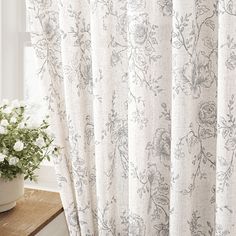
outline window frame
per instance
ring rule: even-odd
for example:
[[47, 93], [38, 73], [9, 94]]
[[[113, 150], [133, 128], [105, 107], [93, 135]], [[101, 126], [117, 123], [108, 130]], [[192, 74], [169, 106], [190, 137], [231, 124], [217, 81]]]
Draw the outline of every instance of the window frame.
[[23, 13], [24, 11], [24, 0], [1, 0], [1, 49], [1, 61], [0, 65], [1, 73], [1, 89], [0, 96], [1, 98], [16, 99], [23, 99], [24, 74], [23, 67], [23, 60], [24, 56], [23, 49], [23, 44], [22, 33], [24, 32], [25, 18]]
[[[25, 64], [25, 47], [31, 47], [30, 36], [29, 32], [26, 32], [26, 13], [25, 0], [0, 0], [0, 100], [5, 98], [10, 100], [15, 99], [24, 99], [25, 89], [25, 70], [24, 72]], [[58, 191], [58, 188], [54, 166], [51, 163], [43, 162], [40, 169], [35, 172], [39, 176], [37, 184], [28, 180], [25, 181], [25, 187], [53, 191]]]

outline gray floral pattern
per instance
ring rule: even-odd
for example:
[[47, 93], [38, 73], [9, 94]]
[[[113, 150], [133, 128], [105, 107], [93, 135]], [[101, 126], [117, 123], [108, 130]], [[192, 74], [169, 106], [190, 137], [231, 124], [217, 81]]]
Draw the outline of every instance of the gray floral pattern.
[[235, 182], [236, 134], [236, 36], [235, 28], [236, 2], [232, 0], [62, 0], [27, 0], [27, 7], [31, 29], [31, 38], [38, 61], [38, 68], [36, 72], [45, 84], [45, 99], [50, 110], [58, 144], [64, 147], [61, 155], [55, 162], [56, 170], [70, 235], [77, 236], [236, 236]]

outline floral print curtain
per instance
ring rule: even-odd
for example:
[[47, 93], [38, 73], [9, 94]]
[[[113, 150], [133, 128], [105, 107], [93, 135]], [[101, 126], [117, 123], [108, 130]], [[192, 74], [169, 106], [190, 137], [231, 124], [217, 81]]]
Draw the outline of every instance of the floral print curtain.
[[68, 225], [71, 236], [169, 236], [236, 236], [236, 172], [234, 167], [236, 156], [236, 1], [232, 0], [62, 0], [27, 0], [27, 7], [31, 29], [31, 38], [38, 60], [37, 73], [45, 84], [46, 100], [52, 115], [58, 140], [63, 147], [61, 157], [56, 160], [57, 175]]

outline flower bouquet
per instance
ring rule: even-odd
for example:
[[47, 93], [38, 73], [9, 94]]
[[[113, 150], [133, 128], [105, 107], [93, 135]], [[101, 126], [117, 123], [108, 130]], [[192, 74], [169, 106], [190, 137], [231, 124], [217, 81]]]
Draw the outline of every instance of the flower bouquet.
[[3, 100], [0, 106], [0, 212], [10, 209], [15, 206], [15, 201], [23, 195], [23, 180], [25, 179], [36, 180], [35, 170], [39, 168], [40, 163], [45, 159], [50, 160], [50, 157], [58, 155], [58, 148], [53, 143], [53, 138], [48, 134], [47, 130], [49, 126], [48, 122], [44, 120], [39, 124], [34, 124], [31, 118], [26, 116], [26, 105], [22, 102], [15, 100], [10, 103], [8, 100]]

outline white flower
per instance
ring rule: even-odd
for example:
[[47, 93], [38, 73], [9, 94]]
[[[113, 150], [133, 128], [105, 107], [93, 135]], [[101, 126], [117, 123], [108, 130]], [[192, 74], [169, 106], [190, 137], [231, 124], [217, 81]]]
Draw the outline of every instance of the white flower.
[[10, 114], [12, 112], [12, 108], [10, 107], [6, 107], [5, 110], [4, 108], [2, 112], [6, 114]]
[[6, 128], [0, 125], [0, 134], [6, 134], [7, 132], [7, 130], [5, 129]]
[[0, 162], [3, 162], [6, 157], [7, 156], [2, 153], [0, 153]]
[[11, 117], [10, 122], [15, 124], [17, 121], [18, 120], [14, 117]]
[[45, 144], [43, 137], [38, 137], [35, 142], [35, 146], [36, 145], [40, 148], [42, 148]]
[[25, 123], [23, 122], [21, 122], [18, 126], [19, 129], [21, 129], [25, 128]]
[[8, 161], [10, 165], [15, 165], [19, 162], [19, 158], [15, 157], [10, 157]]
[[18, 152], [22, 151], [24, 148], [24, 143], [20, 141], [17, 141], [14, 145], [13, 149]]
[[4, 127], [7, 127], [9, 124], [7, 120], [6, 119], [2, 119], [4, 120], [1, 120], [0, 125]]
[[9, 100], [7, 99], [3, 99], [1, 103], [1, 106], [9, 105]]
[[16, 99], [11, 102], [11, 106], [14, 108], [19, 108], [21, 106], [20, 102]]
[[39, 123], [32, 119], [29, 119], [27, 122], [27, 128], [31, 129], [35, 129], [39, 127], [40, 126]]
[[8, 154], [8, 150], [7, 149], [3, 149], [2, 152], [5, 156], [6, 155]]

